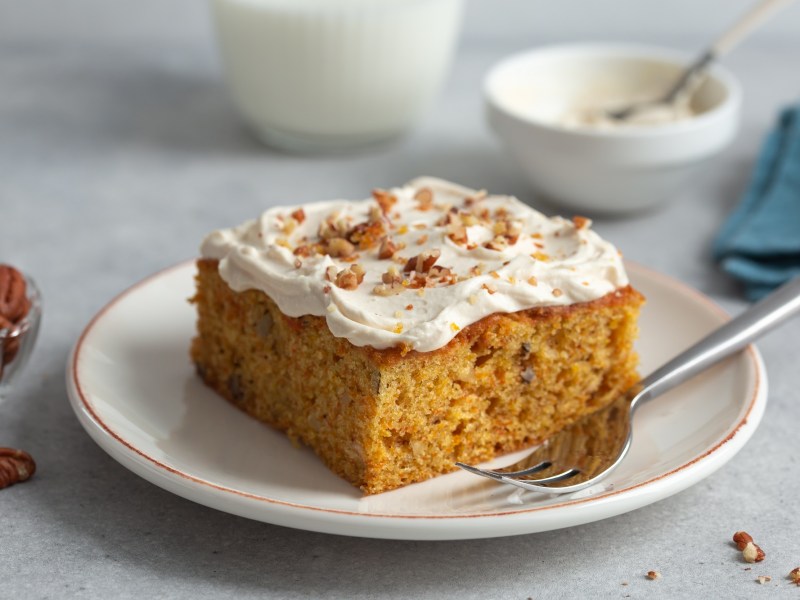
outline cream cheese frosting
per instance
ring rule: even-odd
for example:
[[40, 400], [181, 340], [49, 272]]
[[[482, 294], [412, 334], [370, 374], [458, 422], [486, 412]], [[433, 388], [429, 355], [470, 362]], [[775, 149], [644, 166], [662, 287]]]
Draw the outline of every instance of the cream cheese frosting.
[[202, 257], [219, 260], [219, 274], [234, 291], [263, 290], [287, 316], [315, 315], [324, 317], [332, 333], [357, 345], [381, 349], [403, 345], [424, 353], [445, 346], [461, 329], [493, 313], [508, 313], [543, 306], [565, 305], [595, 300], [629, 283], [619, 252], [591, 229], [588, 219], [549, 218], [510, 196], [489, 195], [438, 179], [423, 176], [399, 188], [373, 191], [373, 198], [359, 201], [338, 200], [295, 206], [278, 206], [239, 226], [210, 233], [201, 245]]

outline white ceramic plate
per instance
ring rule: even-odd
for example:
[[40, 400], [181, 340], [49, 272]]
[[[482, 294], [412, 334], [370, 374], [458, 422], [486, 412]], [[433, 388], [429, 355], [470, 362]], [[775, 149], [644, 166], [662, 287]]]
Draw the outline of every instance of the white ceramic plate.
[[[204, 386], [195, 375], [187, 354], [195, 323], [195, 309], [186, 301], [193, 293], [194, 264], [184, 263], [156, 274], [118, 296], [91, 321], [76, 344], [67, 369], [69, 397], [81, 424], [98, 444], [124, 466], [153, 483], [183, 497], [220, 510], [258, 520], [308, 530], [366, 537], [431, 540], [495, 537], [555, 529], [602, 519], [647, 505], [685, 489], [715, 471], [737, 453], [753, 433], [762, 416], [766, 401], [766, 376], [760, 356], [752, 347], [643, 408], [636, 414], [634, 446], [624, 463], [602, 484], [570, 496], [549, 496], [526, 493], [460, 471], [394, 491], [367, 497], [326, 469], [309, 449], [293, 447], [286, 437], [241, 413]], [[727, 319], [724, 313], [706, 297], [667, 277], [632, 264], [628, 268], [634, 284], [649, 299], [642, 315], [639, 349], [645, 374]], [[493, 463], [509, 463], [520, 454]]]

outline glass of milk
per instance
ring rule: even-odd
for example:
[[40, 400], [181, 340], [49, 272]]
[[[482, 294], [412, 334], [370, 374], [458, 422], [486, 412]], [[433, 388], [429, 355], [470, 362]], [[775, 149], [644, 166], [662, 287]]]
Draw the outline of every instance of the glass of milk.
[[432, 103], [448, 70], [460, 25], [463, 0], [211, 0], [229, 89], [242, 116], [262, 140], [272, 146], [295, 151], [330, 151], [354, 149], [395, 137], [410, 128]]

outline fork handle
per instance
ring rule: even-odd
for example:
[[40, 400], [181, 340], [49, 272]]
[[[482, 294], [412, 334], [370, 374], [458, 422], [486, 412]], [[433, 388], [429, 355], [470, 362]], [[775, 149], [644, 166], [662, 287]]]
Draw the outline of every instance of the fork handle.
[[691, 378], [723, 359], [740, 350], [759, 337], [800, 311], [800, 276], [784, 285], [683, 352], [652, 373], [640, 382], [641, 390], [633, 402], [638, 405], [658, 396]]

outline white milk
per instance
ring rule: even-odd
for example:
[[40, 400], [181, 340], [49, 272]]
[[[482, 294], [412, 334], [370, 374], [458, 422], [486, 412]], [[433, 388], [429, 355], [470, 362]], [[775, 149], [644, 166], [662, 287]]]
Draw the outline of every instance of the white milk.
[[461, 20], [462, 0], [213, 0], [219, 40], [229, 86], [242, 116], [268, 144], [297, 150], [343, 149], [387, 139], [407, 130], [432, 102], [447, 72]]

